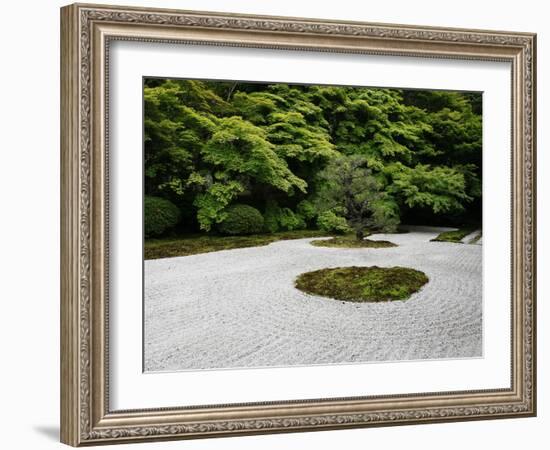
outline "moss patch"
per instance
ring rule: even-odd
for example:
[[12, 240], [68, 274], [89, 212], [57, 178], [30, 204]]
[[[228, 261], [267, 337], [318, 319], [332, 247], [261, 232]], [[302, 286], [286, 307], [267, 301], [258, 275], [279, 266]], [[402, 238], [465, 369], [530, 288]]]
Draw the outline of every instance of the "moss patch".
[[355, 236], [340, 236], [325, 240], [320, 240], [312, 241], [311, 244], [315, 246], [323, 247], [344, 248], [377, 248], [396, 247], [397, 245], [391, 242], [387, 241], [378, 241], [374, 240], [364, 239], [360, 241], [355, 238]]
[[380, 302], [406, 299], [430, 280], [423, 272], [408, 268], [402, 267], [381, 268], [376, 266], [368, 267], [354, 267], [348, 267], [324, 269], [300, 274], [295, 281], [296, 288], [307, 293], [344, 301], [357, 302]]
[[461, 229], [450, 231], [442, 232], [435, 238], [430, 241], [443, 242], [461, 243], [461, 240], [469, 234], [475, 230], [472, 228], [459, 228]]
[[288, 231], [269, 234], [262, 234], [243, 236], [192, 235], [184, 236], [175, 238], [155, 239], [146, 240], [144, 246], [144, 259], [153, 259], [191, 255], [231, 249], [248, 247], [263, 246], [276, 241], [283, 240], [316, 237], [326, 237], [331, 234], [316, 230], [298, 230], [296, 231]]

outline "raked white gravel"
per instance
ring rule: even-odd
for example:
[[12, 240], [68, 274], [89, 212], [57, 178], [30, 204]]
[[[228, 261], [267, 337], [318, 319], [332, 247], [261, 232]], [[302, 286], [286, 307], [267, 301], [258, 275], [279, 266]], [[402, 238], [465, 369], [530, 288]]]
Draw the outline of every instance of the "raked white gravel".
[[[310, 239], [280, 241], [261, 247], [245, 248], [188, 256], [145, 261], [144, 364], [146, 371], [166, 371], [227, 368], [303, 365], [405, 360], [478, 357], [482, 355], [482, 246], [429, 241], [444, 229], [416, 227], [406, 234], [376, 235], [370, 238], [395, 242], [399, 247], [374, 249], [340, 249], [311, 246]], [[308, 295], [294, 288], [294, 280], [300, 273], [330, 267], [374, 265], [411, 267], [425, 272], [430, 280], [420, 291], [405, 301], [377, 303], [352, 303]]]

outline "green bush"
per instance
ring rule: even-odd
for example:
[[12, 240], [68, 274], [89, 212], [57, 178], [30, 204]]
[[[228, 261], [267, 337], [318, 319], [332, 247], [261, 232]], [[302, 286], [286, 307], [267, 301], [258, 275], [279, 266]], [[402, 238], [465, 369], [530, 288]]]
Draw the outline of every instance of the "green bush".
[[298, 203], [296, 209], [297, 213], [307, 222], [311, 221], [315, 218], [317, 214], [317, 210], [314, 204], [307, 200], [303, 200]]
[[279, 219], [280, 209], [275, 201], [268, 201], [264, 213], [264, 229], [269, 232], [272, 233], [278, 232], [280, 228]]
[[166, 231], [175, 226], [178, 222], [180, 218], [180, 212], [176, 205], [164, 198], [149, 196], [145, 196], [144, 201], [144, 233], [146, 238], [149, 237], [162, 235]]
[[268, 231], [272, 233], [282, 230], [289, 231], [305, 229], [306, 227], [306, 223], [303, 217], [299, 214], [286, 207], [282, 208], [279, 207], [276, 202], [269, 202], [266, 208], [264, 216], [264, 228]]
[[317, 221], [317, 225], [320, 230], [332, 233], [343, 234], [350, 232], [351, 230], [346, 221], [346, 219], [337, 215], [332, 211], [329, 210], [322, 213], [318, 216]]
[[279, 218], [279, 222], [281, 227], [281, 229], [290, 231], [304, 229], [306, 226], [304, 219], [298, 214], [293, 212], [290, 208], [282, 208]]
[[263, 230], [264, 224], [264, 219], [260, 212], [255, 208], [251, 206], [242, 204], [236, 204], [229, 207], [226, 211], [227, 216], [218, 226], [219, 231], [224, 234], [233, 235], [243, 235], [259, 233]]
[[373, 217], [374, 221], [378, 226], [374, 228], [381, 233], [392, 233], [396, 232], [400, 223], [399, 208], [396, 203], [381, 200], [373, 202]]

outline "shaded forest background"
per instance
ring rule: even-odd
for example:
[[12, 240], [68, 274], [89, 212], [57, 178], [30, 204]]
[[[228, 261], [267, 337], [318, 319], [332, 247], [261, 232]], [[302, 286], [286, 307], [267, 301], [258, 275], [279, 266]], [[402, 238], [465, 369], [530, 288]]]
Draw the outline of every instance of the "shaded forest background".
[[[342, 219], [339, 209], [324, 204], [322, 192], [327, 189], [327, 170], [335, 160], [358, 159], [379, 194], [372, 198], [373, 210], [385, 228], [395, 228], [398, 223], [461, 226], [481, 223], [482, 125], [482, 98], [480, 93], [306, 85], [269, 84], [191, 80], [144, 79], [144, 168], [146, 237], [162, 235], [171, 229], [178, 233], [221, 232], [230, 221], [232, 208], [245, 206], [260, 212], [262, 232], [338, 226]], [[167, 227], [163, 217], [169, 218]]]

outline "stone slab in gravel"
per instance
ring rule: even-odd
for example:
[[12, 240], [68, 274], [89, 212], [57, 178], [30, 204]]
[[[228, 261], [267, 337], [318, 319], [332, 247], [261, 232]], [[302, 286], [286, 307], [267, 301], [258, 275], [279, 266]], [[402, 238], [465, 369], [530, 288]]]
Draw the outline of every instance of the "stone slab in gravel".
[[[398, 247], [374, 249], [343, 249], [311, 246], [310, 239], [280, 241], [261, 247], [245, 248], [188, 256], [145, 261], [144, 354], [145, 371], [167, 371], [226, 368], [305, 365], [381, 361], [481, 357], [482, 350], [482, 246], [429, 241], [445, 228], [414, 227], [406, 234], [379, 234], [368, 238], [393, 241]], [[301, 273], [328, 267], [355, 266], [405, 266], [424, 271], [431, 280], [408, 300], [386, 303], [350, 303], [305, 294], [294, 287], [294, 279]]]

